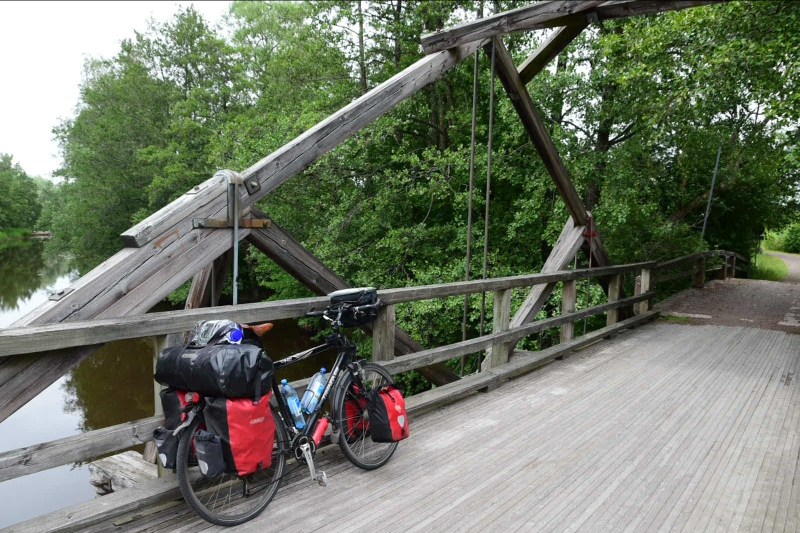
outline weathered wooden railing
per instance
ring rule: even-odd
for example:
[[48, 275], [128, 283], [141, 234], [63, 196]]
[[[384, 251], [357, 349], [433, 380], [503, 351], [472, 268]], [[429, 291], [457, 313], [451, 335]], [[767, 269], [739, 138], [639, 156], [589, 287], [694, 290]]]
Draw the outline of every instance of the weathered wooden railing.
[[[571, 351], [653, 318], [657, 313], [650, 310], [650, 302], [655, 295], [650, 283], [657, 273], [694, 260], [704, 274], [706, 257], [725, 256], [725, 271], [735, 268], [736, 255], [725, 252], [701, 252], [663, 263], [650, 262], [599, 268], [571, 270], [423, 286], [381, 290], [378, 295], [385, 304], [373, 326], [373, 358], [395, 374], [470, 354], [487, 351], [487, 361], [483, 371], [455, 382], [409, 398], [409, 412], [414, 415], [481, 390], [489, 389], [508, 379], [534, 369], [553, 359], [562, 357]], [[75, 348], [126, 339], [153, 337], [155, 347], [163, 346], [166, 335], [191, 329], [197, 321], [226, 318], [242, 323], [253, 323], [301, 317], [312, 307], [323, 308], [328, 300], [325, 296], [302, 299], [148, 314], [140, 316], [5, 329], [0, 331], [0, 359], [13, 355]], [[394, 356], [395, 305], [399, 303], [472, 294], [494, 292], [493, 331], [484, 336], [399, 357]], [[85, 461], [150, 441], [154, 429], [163, 422], [163, 417], [155, 416], [48, 442], [0, 453], [0, 482], [66, 464]], [[563, 282], [561, 315], [510, 328], [511, 289]], [[576, 280], [605, 277], [608, 281], [608, 302], [576, 311]], [[511, 348], [525, 336], [556, 327], [561, 327], [561, 344], [537, 352], [515, 351], [511, 360]], [[578, 338], [574, 338], [574, 321], [607, 312], [606, 327]], [[624, 274], [641, 271], [639, 294], [619, 299]], [[618, 322], [619, 308], [637, 307], [638, 316]], [[78, 527], [81, 519], [76, 515], [70, 527]], [[695, 269], [679, 274], [698, 276]], [[131, 511], [129, 505], [119, 512]], [[676, 275], [658, 279], [675, 279]]]

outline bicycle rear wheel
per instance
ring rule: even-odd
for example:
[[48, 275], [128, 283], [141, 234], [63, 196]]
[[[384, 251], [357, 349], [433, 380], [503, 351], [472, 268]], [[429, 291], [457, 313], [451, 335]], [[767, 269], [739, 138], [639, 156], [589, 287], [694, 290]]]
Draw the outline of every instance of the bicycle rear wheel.
[[385, 464], [391, 458], [397, 447], [398, 442], [386, 443], [376, 443], [371, 440], [369, 430], [369, 420], [365, 401], [367, 392], [374, 388], [379, 388], [393, 382], [391, 374], [378, 364], [370, 363], [362, 363], [360, 379], [365, 389], [361, 391], [348, 371], [343, 375], [333, 409], [335, 426], [339, 431], [339, 446], [344, 454], [355, 466], [367, 470], [375, 469]]
[[283, 474], [286, 459], [281, 450], [289, 440], [282, 420], [272, 408], [271, 410], [275, 423], [276, 432], [272, 456], [272, 464], [267, 468], [242, 477], [228, 474], [222, 474], [213, 478], [207, 478], [201, 475], [198, 467], [189, 464], [193, 439], [201, 424], [201, 417], [197, 417], [181, 434], [176, 461], [180, 489], [186, 502], [200, 517], [213, 524], [223, 526], [231, 526], [241, 524], [259, 515], [267, 506], [277, 491]]

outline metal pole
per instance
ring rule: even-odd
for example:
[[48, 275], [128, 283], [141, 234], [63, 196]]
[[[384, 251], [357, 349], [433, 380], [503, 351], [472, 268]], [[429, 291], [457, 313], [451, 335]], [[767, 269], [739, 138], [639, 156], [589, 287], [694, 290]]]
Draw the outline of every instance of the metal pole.
[[[474, 185], [475, 156], [476, 148], [476, 132], [477, 110], [479, 62], [479, 57], [480, 49], [474, 55], [472, 124], [469, 181], [468, 217], [467, 224], [466, 251], [465, 272], [465, 281], [469, 281], [470, 277], [471, 247], [472, 220]], [[462, 341], [467, 340], [467, 324], [469, 295], [465, 295], [463, 307]], [[464, 370], [465, 356], [461, 356], [460, 375], [463, 375]]]
[[239, 233], [238, 184], [237, 183], [230, 185], [233, 191], [234, 218], [233, 220], [233, 270], [232, 287], [233, 291], [232, 300], [232, 305], [235, 306], [238, 304], [238, 266], [239, 252], [238, 254]]
[[717, 176], [721, 154], [722, 144], [720, 144], [717, 155], [716, 160], [715, 167], [714, 171], [706, 209], [703, 226], [701, 233], [701, 245], [703, 241], [710, 212], [713, 195], [715, 185], [715, 181]]
[[[490, 87], [489, 124], [487, 148], [487, 178], [485, 200], [483, 261], [482, 279], [486, 279], [487, 271], [488, 245], [489, 215], [491, 184], [492, 156], [493, 127], [494, 115], [495, 58], [495, 41], [493, 37], [492, 42], [491, 66]], [[485, 313], [485, 304], [486, 296], [484, 291], [481, 296], [480, 331], [482, 337], [484, 333]], [[481, 362], [481, 357], [479, 353], [478, 367], [480, 368]]]

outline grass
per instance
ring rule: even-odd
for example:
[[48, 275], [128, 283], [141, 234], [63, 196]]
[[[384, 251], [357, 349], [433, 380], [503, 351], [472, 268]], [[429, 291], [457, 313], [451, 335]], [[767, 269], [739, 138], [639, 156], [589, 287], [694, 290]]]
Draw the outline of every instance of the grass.
[[0, 228], [0, 240], [2, 240], [22, 237], [31, 233], [29, 229], [21, 228]]
[[757, 257], [756, 265], [752, 270], [750, 274], [750, 278], [774, 281], [779, 281], [788, 275], [788, 268], [784, 261], [776, 257], [762, 254], [758, 254]]

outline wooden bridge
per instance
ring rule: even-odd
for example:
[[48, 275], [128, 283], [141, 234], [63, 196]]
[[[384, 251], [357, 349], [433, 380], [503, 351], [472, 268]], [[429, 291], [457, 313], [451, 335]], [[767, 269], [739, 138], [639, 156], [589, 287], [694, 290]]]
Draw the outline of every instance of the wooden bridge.
[[[590, 213], [585, 210], [525, 85], [590, 23], [605, 19], [691, 7], [710, 1], [635, 2], [627, 0], [541, 2], [422, 37], [427, 56], [240, 174], [224, 170], [123, 234], [125, 248], [0, 335], [0, 423], [107, 341], [153, 336], [155, 351], [179, 340], [198, 320], [223, 318], [252, 323], [299, 317], [326, 297], [222, 307], [216, 305], [237, 242], [246, 239], [320, 296], [348, 285], [252, 204], [466, 57], [484, 48], [571, 215], [540, 273], [379, 291], [386, 305], [373, 326], [373, 358], [395, 374], [416, 368], [437, 387], [409, 399], [413, 433], [386, 467], [373, 472], [357, 471], [334, 448], [321, 449], [318, 455], [331, 480], [327, 490], [310, 485], [302, 468], [291, 473], [264, 515], [236, 530], [257, 531], [299, 527], [303, 530], [520, 531], [796, 531], [798, 526], [800, 489], [795, 489], [799, 453], [797, 372], [800, 338], [790, 331], [652, 322], [660, 313], [650, 305], [660, 284], [691, 276], [697, 294], [705, 294], [707, 273], [728, 285], [748, 259], [728, 251], [701, 252], [668, 261], [612, 266]], [[168, 475], [5, 529], [17, 532], [85, 532], [210, 531], [218, 529], [196, 518], [181, 500], [174, 477]], [[395, 325], [396, 305], [407, 302], [493, 292], [492, 333], [458, 343], [426, 349]], [[0, 481], [114, 453], [149, 441], [164, 417], [156, 416], [0, 454]], [[501, 42], [505, 32], [559, 27], [519, 68]], [[592, 278], [604, 286], [608, 302], [576, 310], [576, 282]], [[188, 279], [194, 279], [184, 311], [143, 314]], [[559, 327], [561, 343], [536, 353], [515, 349], [522, 337]], [[486, 352], [483, 371], [461, 378], [443, 364], [451, 359]], [[538, 321], [535, 317], [560, 283], [562, 298], [560, 314]], [[605, 313], [606, 327], [577, 336], [575, 321]], [[593, 269], [568, 269], [580, 249], [592, 258]], [[512, 316], [511, 291], [531, 288]]]

